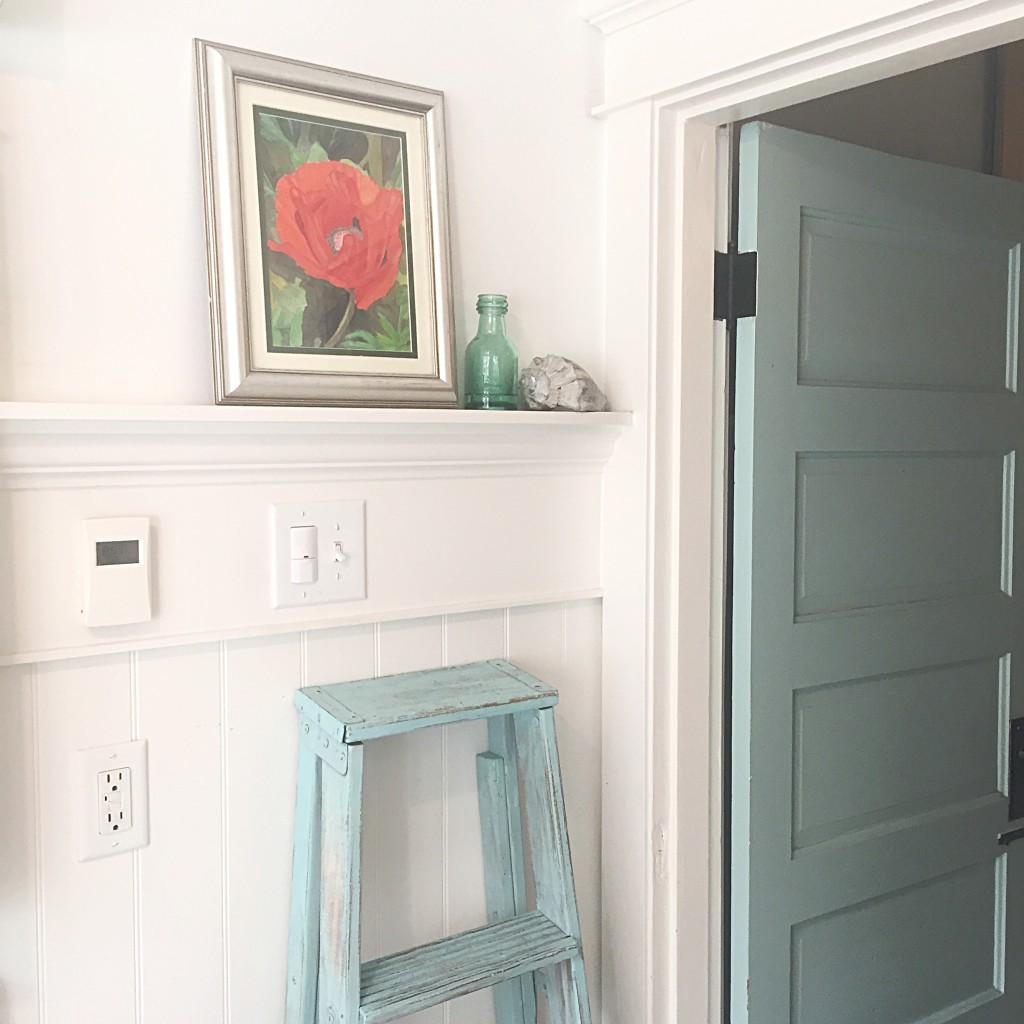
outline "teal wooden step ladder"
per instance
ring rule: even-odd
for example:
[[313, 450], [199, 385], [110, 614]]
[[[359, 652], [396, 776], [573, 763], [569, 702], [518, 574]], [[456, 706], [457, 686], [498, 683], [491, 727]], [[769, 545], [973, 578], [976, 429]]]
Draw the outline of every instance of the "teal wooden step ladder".
[[[299, 762], [289, 946], [286, 1024], [379, 1024], [493, 985], [497, 1024], [536, 1024], [536, 989], [548, 1000], [552, 1024], [591, 1024], [554, 726], [557, 691], [507, 662], [498, 660], [455, 667], [302, 689], [295, 695], [300, 717]], [[488, 922], [487, 926], [365, 963], [360, 963], [360, 840], [364, 741], [473, 719], [488, 719], [488, 750], [477, 756]], [[520, 777], [535, 886], [535, 909], [529, 910], [525, 883]]]

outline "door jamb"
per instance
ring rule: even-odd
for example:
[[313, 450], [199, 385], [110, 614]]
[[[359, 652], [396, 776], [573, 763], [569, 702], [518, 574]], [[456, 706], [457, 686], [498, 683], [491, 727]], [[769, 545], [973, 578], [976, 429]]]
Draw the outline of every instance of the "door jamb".
[[[715, 207], [719, 159], [714, 126], [1024, 37], [1024, 8], [983, 0], [957, 20], [946, 16], [882, 32], [866, 45], [855, 29], [845, 38], [818, 39], [672, 92], [596, 112], [612, 121], [639, 104], [649, 116], [648, 331], [647, 393], [642, 400], [647, 490], [637, 516], [647, 530], [643, 625], [646, 795], [643, 818], [653, 839], [642, 880], [628, 870], [610, 886], [619, 866], [605, 848], [605, 934], [622, 933], [612, 916], [624, 907], [616, 892], [627, 886], [644, 895], [637, 909], [644, 939], [642, 972], [605, 972], [604, 1020], [644, 1019], [666, 1024], [722, 1024], [722, 722], [726, 513], [725, 449], [727, 402], [723, 349], [711, 311], [713, 251], [722, 229]], [[635, 260], [637, 238], [612, 219], [608, 227], [609, 281], [615, 279], [618, 261]], [[606, 802], [603, 832], [631, 822], [619, 806]], [[623, 295], [608, 292], [607, 321], [623, 322]], [[614, 179], [616, 162], [637, 158], [609, 147], [609, 174]], [[615, 575], [615, 551], [605, 546], [606, 566]], [[606, 963], [624, 952], [606, 944]], [[605, 777], [616, 771], [606, 748]]]

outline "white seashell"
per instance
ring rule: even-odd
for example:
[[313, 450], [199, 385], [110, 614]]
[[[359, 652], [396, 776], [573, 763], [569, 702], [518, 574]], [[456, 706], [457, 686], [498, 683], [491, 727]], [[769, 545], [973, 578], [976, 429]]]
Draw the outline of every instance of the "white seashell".
[[582, 412], [599, 412], [608, 409], [608, 400], [589, 374], [579, 364], [560, 356], [548, 355], [542, 358], [537, 356], [520, 374], [519, 385], [523, 401], [528, 409], [559, 410]]

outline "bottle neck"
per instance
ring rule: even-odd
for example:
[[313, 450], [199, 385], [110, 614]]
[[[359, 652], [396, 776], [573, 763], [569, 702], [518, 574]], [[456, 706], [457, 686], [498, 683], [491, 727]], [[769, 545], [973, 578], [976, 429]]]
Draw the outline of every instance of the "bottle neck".
[[493, 335], [498, 334], [505, 335], [505, 314], [496, 310], [483, 309], [479, 315], [479, 323], [478, 334], [486, 334]]

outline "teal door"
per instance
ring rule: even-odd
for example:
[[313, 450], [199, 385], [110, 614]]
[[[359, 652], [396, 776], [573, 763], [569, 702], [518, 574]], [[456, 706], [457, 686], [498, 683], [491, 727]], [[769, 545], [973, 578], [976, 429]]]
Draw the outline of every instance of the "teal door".
[[738, 325], [735, 501], [731, 897], [731, 1005], [734, 1024], [1022, 1024], [1024, 1013], [1024, 842], [1006, 847], [1009, 719], [1024, 715], [1024, 589], [1018, 565], [1024, 527], [1019, 509], [1024, 413], [1018, 382], [1024, 187], [1015, 183], [889, 156], [775, 127], [752, 123], [741, 135], [739, 248], [758, 251], [758, 314]]

